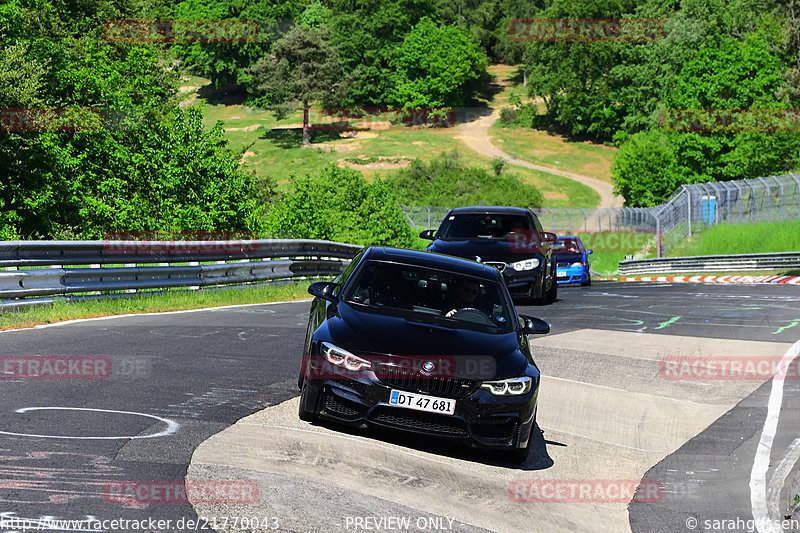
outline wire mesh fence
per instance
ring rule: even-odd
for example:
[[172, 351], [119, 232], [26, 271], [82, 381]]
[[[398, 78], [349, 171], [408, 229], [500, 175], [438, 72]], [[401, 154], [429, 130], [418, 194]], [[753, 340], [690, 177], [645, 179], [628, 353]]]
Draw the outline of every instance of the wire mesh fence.
[[[681, 186], [661, 205], [648, 208], [632, 208], [628, 207], [601, 209], [551, 208], [534, 209], [545, 229], [562, 235], [580, 233], [619, 232], [638, 232], [655, 233], [657, 237], [657, 257], [663, 256], [688, 237], [707, 228], [721, 223], [738, 224], [750, 224], [760, 222], [775, 222], [800, 219], [800, 175], [790, 173], [782, 175], [735, 181], [691, 184]], [[450, 209], [446, 207], [401, 206], [409, 222], [417, 230], [437, 228]]]

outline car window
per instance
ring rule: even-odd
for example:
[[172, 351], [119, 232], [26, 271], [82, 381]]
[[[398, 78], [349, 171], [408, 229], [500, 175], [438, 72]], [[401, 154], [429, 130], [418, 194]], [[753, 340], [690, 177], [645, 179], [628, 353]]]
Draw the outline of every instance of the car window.
[[399, 313], [416, 320], [437, 322], [457, 328], [481, 329], [493, 331], [507, 331], [513, 328], [511, 309], [500, 282], [417, 266], [377, 261], [370, 261], [357, 271], [353, 280], [348, 285], [343, 297], [346, 302], [363, 306], [382, 312]]
[[494, 240], [508, 240], [511, 234], [515, 232], [528, 233], [535, 229], [531, 224], [531, 219], [524, 215], [500, 213], [496, 214], [466, 213], [448, 215], [437, 232], [436, 237], [443, 240], [481, 239]]
[[583, 253], [580, 244], [574, 239], [559, 239], [552, 248], [557, 253], [574, 253], [578, 254]]

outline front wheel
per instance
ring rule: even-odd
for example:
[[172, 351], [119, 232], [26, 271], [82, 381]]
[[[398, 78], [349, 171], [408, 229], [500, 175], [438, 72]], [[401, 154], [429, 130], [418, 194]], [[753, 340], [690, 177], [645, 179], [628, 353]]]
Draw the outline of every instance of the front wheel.
[[309, 388], [307, 379], [303, 379], [303, 381], [298, 409], [298, 416], [300, 420], [308, 422], [313, 422], [317, 420], [317, 416], [311, 411], [308, 411], [305, 407], [309, 399]]
[[516, 448], [502, 452], [504, 460], [512, 464], [523, 464], [528, 458], [534, 437], [534, 432], [536, 425], [536, 415], [534, 412], [533, 420], [530, 427], [531, 427], [526, 446], [522, 449]]
[[587, 281], [581, 283], [581, 286], [591, 286], [591, 274], [590, 274], [588, 275], [587, 276]]
[[554, 273], [552, 277], [550, 290], [547, 291], [546, 296], [546, 303], [550, 304], [556, 301], [557, 299], [558, 285], [557, 278]]

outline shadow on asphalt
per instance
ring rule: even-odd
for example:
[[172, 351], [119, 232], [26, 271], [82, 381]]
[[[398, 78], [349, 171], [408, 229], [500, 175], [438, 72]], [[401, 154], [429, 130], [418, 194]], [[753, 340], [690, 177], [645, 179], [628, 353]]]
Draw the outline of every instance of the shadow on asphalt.
[[406, 433], [402, 431], [382, 428], [355, 428], [326, 421], [320, 420], [312, 424], [337, 432], [383, 442], [427, 453], [496, 466], [525, 471], [544, 470], [554, 465], [554, 461], [550, 457], [547, 451], [547, 445], [566, 446], [565, 444], [553, 441], [546, 441], [538, 424], [534, 427], [533, 440], [527, 460], [521, 464], [513, 464], [503, 460], [502, 452], [474, 447], [448, 439], [415, 435]]

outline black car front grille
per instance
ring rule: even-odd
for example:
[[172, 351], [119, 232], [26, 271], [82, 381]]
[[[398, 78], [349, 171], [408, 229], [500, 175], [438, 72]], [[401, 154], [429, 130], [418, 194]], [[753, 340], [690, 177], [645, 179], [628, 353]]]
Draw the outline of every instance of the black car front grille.
[[368, 420], [378, 424], [398, 428], [438, 434], [451, 437], [460, 438], [470, 437], [465, 423], [461, 420], [444, 415], [404, 409], [392, 408], [377, 408]]
[[399, 389], [447, 397], [458, 398], [467, 396], [475, 392], [480, 385], [479, 381], [463, 378], [458, 378], [426, 376], [420, 373], [389, 365], [382, 365], [376, 374], [383, 383]]
[[557, 264], [557, 268], [566, 268], [570, 267], [571, 263], [566, 263], [560, 262], [558, 263]]
[[347, 417], [354, 417], [360, 414], [363, 409], [358, 409], [356, 405], [351, 402], [341, 399], [331, 392], [327, 392], [325, 395], [324, 407], [326, 411]]
[[518, 425], [516, 421], [512, 419], [506, 419], [495, 422], [485, 422], [477, 423], [472, 425], [473, 434], [484, 438], [511, 441], [516, 435]]

